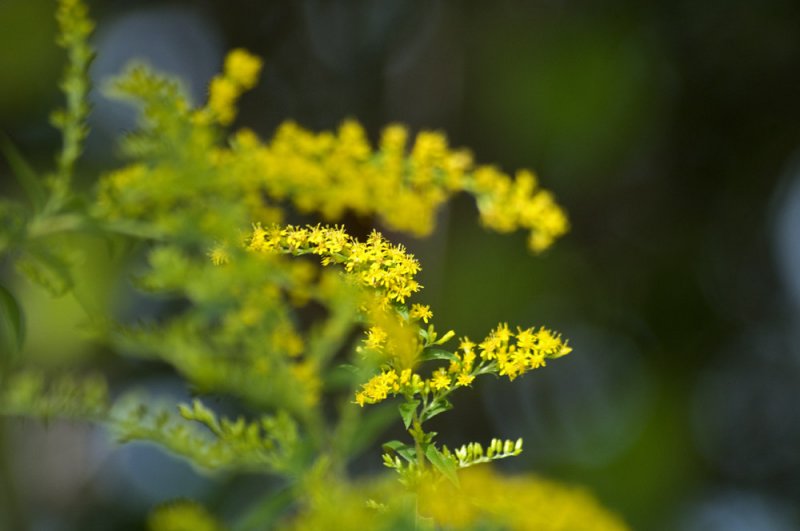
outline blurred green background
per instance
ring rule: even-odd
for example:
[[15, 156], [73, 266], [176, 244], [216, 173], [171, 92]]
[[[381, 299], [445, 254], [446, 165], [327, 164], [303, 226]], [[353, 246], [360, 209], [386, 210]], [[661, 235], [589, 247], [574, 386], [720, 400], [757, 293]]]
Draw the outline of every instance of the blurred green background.
[[[345, 117], [359, 118], [375, 139], [382, 125], [394, 121], [446, 132], [453, 145], [470, 147], [479, 162], [534, 169], [569, 212], [573, 231], [541, 258], [525, 251], [524, 235], [500, 236], [482, 231], [472, 202], [460, 197], [441, 214], [439, 231], [428, 241], [406, 240], [424, 264], [422, 301], [432, 304], [439, 324], [478, 339], [501, 320], [525, 326], [543, 324], [565, 333], [575, 353], [519, 380], [478, 385], [479, 392], [456, 398], [456, 409], [437, 425], [445, 443], [524, 436], [526, 451], [505, 465], [509, 472], [530, 471], [587, 487], [638, 530], [788, 530], [800, 528], [800, 79], [800, 3], [780, 0], [639, 2], [631, 0], [587, 1], [253, 1], [140, 2], [120, 0], [90, 3], [98, 28], [93, 42], [100, 52], [91, 72], [97, 86], [133, 58], [143, 58], [159, 69], [179, 74], [198, 103], [228, 48], [243, 46], [266, 58], [261, 85], [244, 97], [238, 123], [267, 136], [288, 117], [311, 129], [333, 128]], [[168, 495], [209, 496], [218, 489], [186, 468], [140, 447], [116, 451], [90, 429], [59, 426], [47, 430], [22, 421], [10, 439], [22, 503], [41, 515], [27, 519], [32, 530], [133, 528], [137, 512]], [[40, 170], [50, 167], [59, 139], [46, 116], [60, 102], [56, 84], [64, 58], [55, 45], [51, 0], [0, 0], [0, 128]], [[79, 355], [85, 345], [74, 328], [78, 308], [24, 294], [32, 351]], [[114, 165], [114, 137], [134, 126], [133, 112], [95, 92], [82, 185], [89, 188], [98, 170]], [[5, 162], [0, 167], [2, 192], [15, 194]], [[227, 485], [229, 499], [243, 488]]]

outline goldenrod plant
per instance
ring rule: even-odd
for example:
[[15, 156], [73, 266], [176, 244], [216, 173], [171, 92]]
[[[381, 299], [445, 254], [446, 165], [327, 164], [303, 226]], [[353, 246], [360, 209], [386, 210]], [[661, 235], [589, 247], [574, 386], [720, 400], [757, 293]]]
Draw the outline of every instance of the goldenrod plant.
[[[135, 64], [106, 87], [110, 94], [129, 100], [141, 110], [139, 127], [121, 140], [126, 164], [99, 177], [94, 194], [78, 194], [72, 184], [75, 164], [87, 133], [87, 69], [93, 54], [86, 41], [93, 25], [81, 0], [58, 1], [59, 43], [67, 50], [68, 64], [62, 85], [68, 105], [53, 117], [65, 140], [54, 172], [42, 180], [8, 147], [30, 205], [4, 199], [0, 205], [0, 252], [18, 271], [56, 295], [71, 294], [76, 266], [92, 261], [93, 255], [63, 244], [64, 237], [77, 234], [112, 243], [144, 258], [147, 265], [134, 276], [135, 288], [155, 298], [182, 302], [173, 311], [131, 322], [100, 312], [90, 316], [95, 335], [121, 355], [169, 365], [194, 395], [192, 403], [159, 404], [141, 391], [110, 387], [101, 371], [42, 371], [28, 365], [22, 355], [24, 326], [15, 297], [5, 288], [1, 289], [3, 338], [0, 409], [4, 415], [87, 420], [107, 426], [119, 441], [149, 441], [209, 472], [270, 474], [281, 486], [238, 517], [222, 522], [195, 501], [179, 500], [155, 508], [147, 521], [151, 531], [282, 529], [487, 529], [618, 530], [626, 527], [585, 492], [529, 476], [507, 477], [492, 471], [490, 462], [520, 454], [522, 439], [467, 443], [455, 449], [439, 443], [427, 422], [452, 408], [451, 394], [468, 391], [478, 377], [517, 378], [571, 352], [566, 340], [548, 328], [500, 325], [475, 341], [435, 327], [431, 307], [417, 303], [419, 262], [403, 245], [393, 243], [377, 231], [358, 239], [341, 223], [346, 212], [397, 232], [424, 237], [433, 231], [437, 209], [457, 192], [474, 196], [482, 224], [497, 232], [526, 231], [532, 252], [542, 252], [569, 229], [564, 211], [528, 170], [510, 176], [494, 167], [476, 165], [467, 151], [451, 149], [441, 133], [421, 132], [412, 139], [403, 125], [386, 126], [374, 147], [357, 121], [345, 121], [336, 132], [312, 133], [289, 121], [266, 143], [249, 130], [225, 132], [237, 114], [237, 99], [256, 84], [263, 62], [240, 48], [226, 56], [223, 73], [211, 80], [207, 104], [195, 109], [176, 81]], [[385, 475], [353, 478], [347, 464], [377, 440], [393, 418], [405, 428], [406, 438], [382, 442]], [[214, 405], [224, 396], [242, 412], [233, 418], [220, 413]]]

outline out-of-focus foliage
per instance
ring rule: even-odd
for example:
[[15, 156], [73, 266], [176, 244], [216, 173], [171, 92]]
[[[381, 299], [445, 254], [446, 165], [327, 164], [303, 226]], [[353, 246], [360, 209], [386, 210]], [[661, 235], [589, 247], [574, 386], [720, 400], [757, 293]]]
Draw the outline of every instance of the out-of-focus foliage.
[[[109, 92], [138, 106], [141, 124], [122, 141], [127, 164], [100, 177], [95, 194], [80, 194], [74, 186], [76, 163], [87, 135], [88, 69], [94, 53], [86, 41], [94, 26], [80, 0], [61, 0], [58, 5], [59, 41], [68, 58], [62, 85], [67, 105], [52, 117], [64, 140], [53, 173], [41, 179], [9, 148], [29, 204], [5, 199], [1, 205], [3, 253], [19, 272], [55, 296], [76, 295], [89, 317], [88, 329], [108, 346], [130, 358], [170, 367], [197, 398], [190, 404], [157, 405], [143, 392], [120, 388], [109, 394], [104, 378], [42, 371], [15, 355], [23, 338], [22, 318], [12, 293], [2, 289], [3, 340], [11, 355], [3, 357], [0, 411], [7, 415], [85, 419], [105, 425], [121, 442], [148, 441], [180, 456], [199, 469], [220, 473], [257, 472], [280, 480], [283, 490], [265, 492], [261, 503], [273, 509], [244, 518], [248, 526], [317, 529], [340, 519], [339, 528], [499, 528], [598, 529], [626, 528], [587, 495], [534, 479], [512, 479], [486, 471], [461, 475], [460, 468], [486, 469], [488, 462], [521, 454], [523, 441], [493, 439], [487, 447], [471, 442], [451, 451], [425, 423], [454, 407], [449, 395], [487, 374], [514, 379], [572, 351], [559, 334], [542, 327], [511, 329], [503, 322], [477, 345], [464, 336], [456, 349], [448, 345], [457, 334], [437, 332], [429, 306], [409, 301], [422, 288], [415, 278], [421, 264], [401, 245], [394, 245], [375, 230], [364, 241], [349, 234], [343, 226], [286, 224], [285, 219], [298, 213], [337, 222], [349, 214], [381, 221], [390, 229], [423, 236], [432, 232], [437, 208], [458, 191], [474, 196], [483, 225], [498, 232], [527, 231], [529, 250], [541, 253], [569, 228], [564, 211], [528, 170], [512, 177], [493, 167], [474, 165], [466, 152], [450, 150], [442, 133], [420, 132], [409, 147], [404, 127], [388, 126], [374, 149], [356, 121], [344, 122], [337, 134], [308, 132], [289, 122], [267, 144], [246, 129], [228, 137], [224, 128], [236, 118], [238, 97], [256, 84], [262, 60], [239, 48], [227, 55], [223, 73], [211, 80], [207, 105], [194, 107], [178, 82], [138, 64], [108, 85]], [[77, 270], [94, 260], [91, 246], [76, 246], [77, 236], [107, 242], [110, 251], [145, 257], [133, 280], [143, 297], [173, 304], [173, 310], [130, 322], [84, 303], [76, 289]], [[392, 440], [384, 444], [384, 465], [399, 474], [369, 481], [353, 480], [347, 470], [359, 451], [373, 444], [389, 420], [385, 409], [373, 405], [398, 396], [395, 418], [407, 441]], [[219, 529], [221, 525], [200, 506], [180, 501], [157, 508], [148, 522], [152, 530]], [[479, 494], [483, 488], [491, 492], [509, 491], [522, 500]], [[211, 405], [224, 399], [236, 413], [231, 416]], [[453, 497], [461, 500], [455, 512], [442, 510]]]

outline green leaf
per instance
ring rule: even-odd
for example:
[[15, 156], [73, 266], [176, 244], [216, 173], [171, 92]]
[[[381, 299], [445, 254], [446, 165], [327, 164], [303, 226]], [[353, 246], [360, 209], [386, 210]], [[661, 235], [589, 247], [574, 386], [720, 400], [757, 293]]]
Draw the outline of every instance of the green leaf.
[[14, 296], [4, 287], [0, 284], [0, 367], [13, 360], [22, 348], [24, 341], [24, 332], [23, 315], [21, 309]]
[[45, 203], [46, 199], [46, 192], [38, 176], [9, 138], [4, 134], [0, 134], [0, 148], [10, 167], [14, 176], [24, 190], [36, 210], [41, 210]]
[[449, 458], [441, 453], [432, 443], [425, 448], [425, 455], [434, 467], [438, 470], [450, 481], [457, 487], [459, 486], [459, 481], [457, 475], [457, 466], [453, 459]]
[[395, 311], [405, 320], [408, 320], [408, 314], [409, 310], [408, 307], [403, 304], [395, 304], [394, 307]]
[[434, 360], [434, 359], [438, 360], [459, 361], [455, 354], [446, 350], [434, 348], [426, 348], [423, 352], [421, 357], [422, 361]]
[[398, 408], [406, 429], [408, 429], [411, 424], [415, 412], [420, 403], [420, 400], [412, 400], [404, 403], [400, 404]]
[[449, 400], [445, 399], [437, 399], [432, 402], [430, 407], [426, 409], [421, 418], [421, 422], [424, 422], [430, 419], [439, 414], [449, 410], [453, 408], [452, 404]]
[[61, 296], [67, 293], [74, 286], [70, 265], [67, 259], [59, 253], [38, 249], [29, 249], [27, 253], [20, 257], [16, 263], [17, 269], [24, 274], [33, 282], [43, 287], [55, 297]]
[[383, 450], [388, 453], [388, 452], [392, 451], [396, 453], [407, 461], [410, 462], [414, 462], [416, 458], [416, 451], [414, 447], [397, 440], [393, 440], [383, 444]]

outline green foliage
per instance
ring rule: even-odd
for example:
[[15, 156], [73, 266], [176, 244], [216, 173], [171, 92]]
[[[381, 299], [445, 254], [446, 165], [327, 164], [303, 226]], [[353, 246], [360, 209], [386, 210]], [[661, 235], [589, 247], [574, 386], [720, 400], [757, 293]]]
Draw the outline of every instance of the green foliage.
[[160, 506], [152, 513], [148, 521], [148, 531], [222, 531], [223, 527], [207, 510], [195, 503], [187, 500], [179, 500]]
[[235, 420], [220, 418], [196, 399], [191, 406], [184, 404], [178, 406], [180, 417], [173, 415], [167, 410], [150, 411], [148, 407], [140, 403], [130, 406], [121, 406], [122, 411], [112, 415], [110, 423], [119, 442], [139, 440], [154, 442], [168, 450], [187, 459], [193, 464], [211, 471], [242, 471], [294, 474], [301, 447], [296, 424], [288, 414], [282, 412], [275, 416], [263, 416], [257, 420], [248, 422], [242, 416]]
[[[124, 392], [112, 402], [103, 377], [41, 374], [18, 359], [25, 328], [15, 297], [0, 287], [0, 333], [4, 350], [0, 412], [7, 415], [86, 419], [108, 426], [120, 442], [149, 441], [208, 472], [269, 474], [283, 484], [237, 521], [238, 528], [432, 529], [450, 523], [437, 504], [461, 485], [461, 469], [520, 454], [523, 442], [493, 440], [486, 449], [474, 442], [451, 451], [424, 424], [453, 407], [449, 395], [486, 375], [513, 380], [571, 351], [560, 335], [542, 327], [511, 330], [504, 322], [477, 344], [464, 337], [452, 348], [455, 331], [437, 332], [430, 307], [410, 302], [423, 287], [415, 280], [421, 264], [401, 245], [394, 245], [375, 230], [362, 241], [337, 224], [286, 225], [286, 217], [300, 213], [334, 222], [349, 211], [407, 233], [423, 235], [432, 231], [437, 207], [457, 192], [474, 196], [483, 225], [499, 232], [527, 230], [530, 250], [540, 253], [568, 229], [565, 214], [529, 171], [520, 171], [513, 178], [490, 166], [475, 166], [466, 151], [450, 149], [441, 133], [421, 132], [409, 147], [405, 128], [395, 125], [385, 128], [379, 146], [371, 147], [361, 126], [349, 120], [335, 133], [310, 133], [288, 122], [266, 143], [245, 129], [227, 137], [224, 127], [236, 117], [236, 99], [255, 84], [262, 61], [240, 49], [229, 53], [223, 73], [212, 80], [207, 105], [193, 109], [179, 82], [136, 65], [108, 85], [109, 92], [140, 107], [140, 128], [122, 139], [127, 164], [100, 176], [95, 193], [80, 198], [69, 183], [86, 133], [88, 69], [93, 53], [86, 40], [93, 27], [82, 1], [60, 0], [57, 14], [61, 43], [69, 58], [62, 86], [68, 103], [53, 118], [65, 141], [54, 174], [42, 182], [8, 143], [4, 147], [31, 205], [0, 202], [0, 251], [22, 274], [55, 296], [75, 294], [76, 267], [94, 259], [91, 253], [73, 249], [63, 237], [76, 234], [128, 250], [129, 261], [142, 257], [132, 283], [146, 297], [175, 309], [141, 316], [137, 322], [120, 322], [86, 307], [96, 333], [113, 351], [173, 370], [197, 398], [190, 404], [158, 404], [143, 392]], [[182, 501], [156, 508], [148, 523], [152, 531], [214, 530], [223, 528], [202, 506]], [[384, 464], [398, 473], [366, 481], [349, 475], [346, 467], [358, 453], [373, 445], [391, 420], [403, 425], [409, 439], [384, 443]], [[473, 499], [465, 507], [460, 527], [526, 527]], [[625, 528], [586, 497], [564, 494], [562, 510], [591, 515], [600, 530]], [[220, 396], [236, 412], [229, 418], [207, 405]], [[530, 488], [530, 499], [546, 500], [546, 491]], [[490, 477], [501, 490], [504, 478]]]
[[0, 412], [5, 415], [37, 417], [43, 419], [64, 418], [103, 421], [107, 421], [110, 404], [106, 381], [99, 375], [79, 377], [67, 373], [51, 378], [35, 370], [17, 371], [7, 377], [0, 392]]
[[49, 182], [52, 192], [48, 208], [57, 209], [69, 196], [69, 186], [74, 165], [81, 153], [83, 142], [89, 132], [86, 121], [89, 111], [87, 96], [89, 90], [88, 69], [95, 54], [88, 43], [88, 38], [95, 26], [89, 18], [87, 6], [79, 0], [65, 0], [59, 2], [56, 17], [59, 27], [58, 44], [67, 51], [67, 65], [61, 83], [61, 87], [66, 97], [66, 108], [55, 111], [52, 117], [53, 124], [62, 131], [63, 147], [57, 159], [57, 173]]
[[13, 362], [23, 345], [25, 331], [22, 312], [16, 299], [6, 288], [0, 285], [0, 357], [0, 374], [2, 374], [3, 370]]

